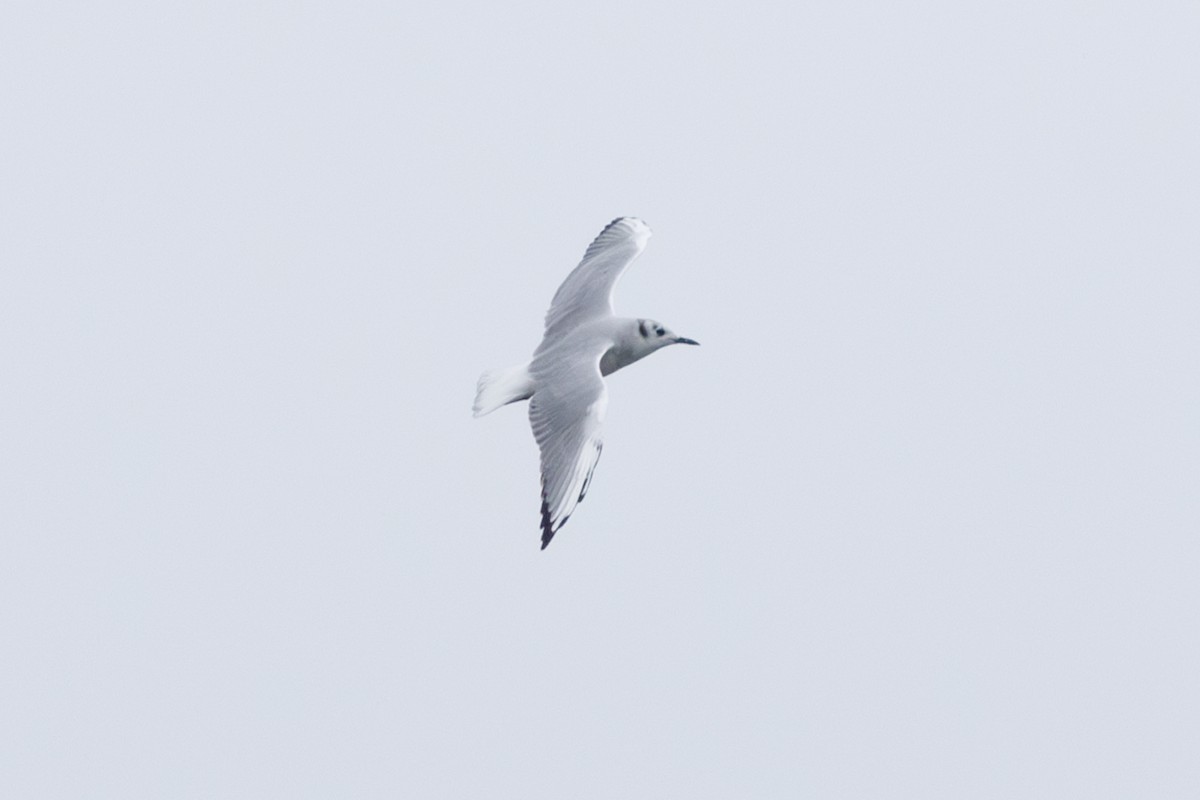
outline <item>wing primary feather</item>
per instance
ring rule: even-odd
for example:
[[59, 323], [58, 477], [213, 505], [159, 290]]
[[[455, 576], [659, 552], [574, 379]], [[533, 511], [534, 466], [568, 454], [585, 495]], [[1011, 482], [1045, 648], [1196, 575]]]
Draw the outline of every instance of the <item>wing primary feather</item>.
[[591, 465], [583, 482], [577, 503], [583, 501], [590, 486], [593, 475], [603, 449], [603, 442], [595, 442], [596, 455]]
[[548, 504], [543, 493], [541, 508], [541, 525], [542, 531], [541, 550], [545, 550], [555, 534], [549, 515]]

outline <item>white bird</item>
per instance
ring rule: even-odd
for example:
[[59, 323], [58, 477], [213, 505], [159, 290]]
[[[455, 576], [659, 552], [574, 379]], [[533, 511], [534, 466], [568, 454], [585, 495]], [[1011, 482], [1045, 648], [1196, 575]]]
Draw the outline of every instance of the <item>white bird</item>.
[[473, 412], [477, 418], [509, 403], [530, 399], [529, 418], [541, 455], [541, 525], [543, 550], [566, 521], [586, 494], [602, 448], [602, 425], [608, 400], [604, 377], [670, 344], [698, 345], [694, 340], [678, 336], [654, 320], [616, 317], [612, 305], [613, 288], [629, 264], [644, 250], [652, 231], [641, 219], [622, 216], [605, 227], [587, 249], [581, 261], [557, 290], [546, 316], [544, 337], [529, 362], [510, 368], [486, 372], [479, 378]]

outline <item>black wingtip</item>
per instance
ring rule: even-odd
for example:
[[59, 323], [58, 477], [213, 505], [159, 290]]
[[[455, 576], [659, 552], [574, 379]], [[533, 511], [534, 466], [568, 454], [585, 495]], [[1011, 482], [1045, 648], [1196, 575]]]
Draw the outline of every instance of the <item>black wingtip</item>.
[[555, 527], [550, 519], [548, 506], [545, 498], [543, 498], [542, 509], [542, 521], [541, 525], [543, 533], [541, 549], [544, 550], [549, 544], [558, 530], [560, 530], [570, 519], [570, 514], [564, 516]]
[[544, 496], [541, 507], [541, 519], [542, 537], [541, 550], [545, 550], [549, 544], [553, 537], [555, 532], [550, 519], [548, 505]]

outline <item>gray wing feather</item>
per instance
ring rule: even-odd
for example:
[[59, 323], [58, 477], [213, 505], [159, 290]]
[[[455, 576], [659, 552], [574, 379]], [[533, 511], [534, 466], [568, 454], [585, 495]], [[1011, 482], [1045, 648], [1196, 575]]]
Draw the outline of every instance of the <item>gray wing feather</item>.
[[547, 335], [560, 327], [577, 325], [581, 321], [613, 313], [611, 300], [614, 286], [629, 264], [642, 252], [651, 234], [650, 228], [641, 220], [633, 217], [623, 217], [615, 220], [605, 227], [587, 249], [581, 262], [567, 277], [556, 292], [545, 319]]
[[546, 547], [585, 496], [602, 448], [602, 426], [608, 394], [599, 369], [599, 352], [594, 358], [566, 359], [535, 359], [531, 366], [539, 387], [530, 399], [529, 414], [531, 426], [541, 454], [542, 502], [541, 510], [542, 548]]

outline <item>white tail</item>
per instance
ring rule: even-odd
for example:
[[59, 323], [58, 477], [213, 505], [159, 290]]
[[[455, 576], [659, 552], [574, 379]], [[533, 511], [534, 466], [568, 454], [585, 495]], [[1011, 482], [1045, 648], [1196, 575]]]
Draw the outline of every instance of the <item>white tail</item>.
[[509, 368], [484, 372], [479, 379], [473, 410], [475, 417], [483, 416], [506, 404], [527, 399], [533, 395], [533, 381], [528, 369], [528, 363]]

